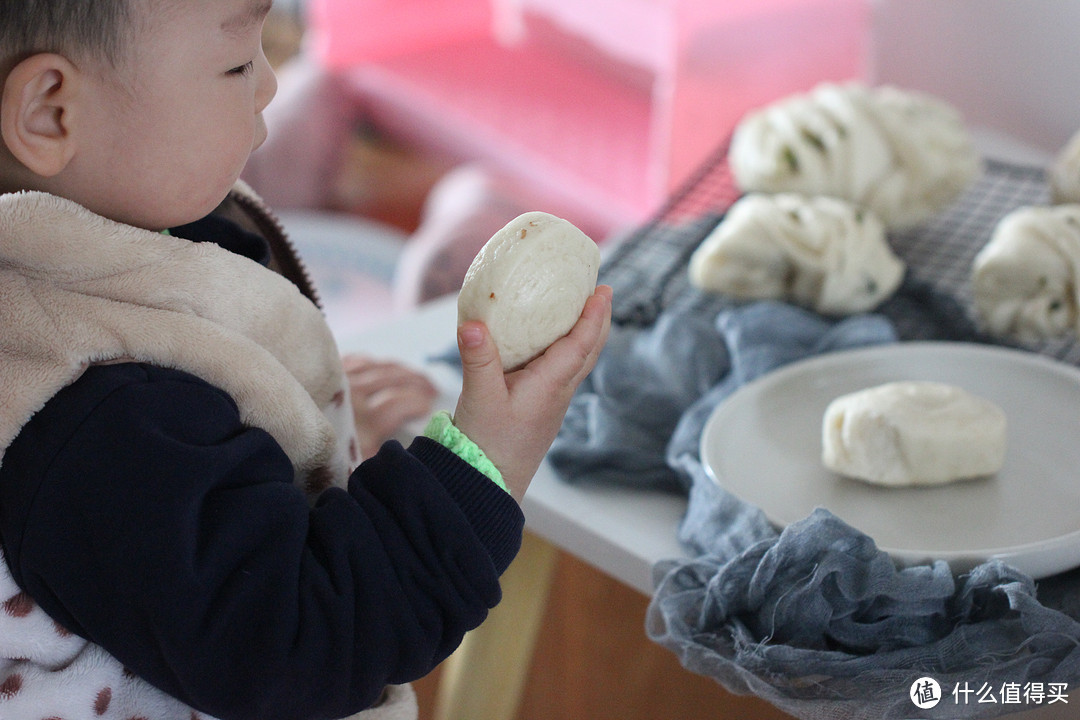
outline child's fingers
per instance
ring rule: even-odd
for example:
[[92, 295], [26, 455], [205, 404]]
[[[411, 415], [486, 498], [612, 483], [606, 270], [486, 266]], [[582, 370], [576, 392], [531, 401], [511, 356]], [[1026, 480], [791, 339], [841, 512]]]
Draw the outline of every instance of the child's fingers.
[[408, 367], [393, 362], [369, 362], [364, 364], [346, 363], [346, 374], [352, 394], [370, 395], [389, 390], [426, 394], [433, 398], [438, 394], [437, 389], [427, 376]]
[[[592, 299], [593, 307], [588, 311], [595, 314], [590, 317], [589, 325], [581, 329], [586, 338], [585, 342], [592, 342], [588, 349], [586, 360], [573, 379], [574, 383], [579, 383], [592, 371], [606, 343], [611, 324], [612, 288], [608, 286], [599, 286]], [[595, 330], [597, 322], [599, 322], [599, 330]]]
[[581, 316], [569, 334], [552, 344], [541, 357], [528, 366], [531, 370], [541, 373], [556, 385], [576, 385], [592, 370], [605, 343], [610, 327], [612, 289], [607, 286], [599, 286], [585, 304]]
[[417, 392], [407, 386], [386, 389], [367, 398], [363, 410], [366, 417], [370, 419], [376, 430], [387, 438], [397, 432], [405, 423], [429, 414], [433, 404], [432, 397], [425, 392]]

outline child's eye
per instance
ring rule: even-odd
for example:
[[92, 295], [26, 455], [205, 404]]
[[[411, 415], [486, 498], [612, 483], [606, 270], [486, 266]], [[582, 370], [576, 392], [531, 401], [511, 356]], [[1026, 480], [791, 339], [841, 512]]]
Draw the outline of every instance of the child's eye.
[[250, 61], [242, 65], [228, 71], [229, 75], [247, 76], [253, 71], [254, 61]]

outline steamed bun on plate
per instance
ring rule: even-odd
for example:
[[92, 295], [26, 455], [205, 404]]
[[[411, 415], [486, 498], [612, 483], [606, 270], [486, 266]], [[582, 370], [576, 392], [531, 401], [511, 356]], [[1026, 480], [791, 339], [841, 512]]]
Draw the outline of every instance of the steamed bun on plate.
[[981, 160], [957, 110], [935, 97], [889, 86], [870, 87], [853, 82], [843, 84], [823, 83], [809, 92], [786, 97], [747, 115], [734, 130], [728, 157], [736, 183], [745, 192], [791, 192], [838, 197], [875, 211], [890, 230], [918, 224], [952, 203], [981, 170]]
[[898, 487], [936, 485], [994, 474], [1003, 466], [1006, 447], [1006, 415], [1000, 407], [988, 400], [946, 383], [922, 381], [896, 381], [861, 390], [836, 398], [825, 410], [822, 426], [822, 461], [826, 467], [838, 473], [876, 485]]
[[586, 301], [594, 293], [600, 262], [599, 249], [593, 240], [568, 221], [543, 212], [528, 212], [518, 217], [494, 234], [477, 255], [467, 271], [458, 299], [458, 324], [475, 320], [485, 323], [498, 348], [504, 370], [520, 367], [541, 354], [554, 342], [569, 332], [580, 316]]
[[810, 197], [789, 193], [770, 194], [751, 193], [734, 203], [724, 218], [693, 254], [689, 263], [690, 284], [704, 291], [728, 294], [741, 299], [773, 299], [789, 301], [826, 314], [841, 315], [869, 311], [896, 291], [906, 268], [887, 243], [884, 227], [874, 214], [842, 200], [824, 196]]

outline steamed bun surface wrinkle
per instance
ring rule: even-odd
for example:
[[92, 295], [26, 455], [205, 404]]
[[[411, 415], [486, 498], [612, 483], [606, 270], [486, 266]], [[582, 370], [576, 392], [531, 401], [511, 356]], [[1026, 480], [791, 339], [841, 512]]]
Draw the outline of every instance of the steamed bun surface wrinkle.
[[977, 320], [987, 332], [1002, 337], [1015, 337], [1026, 342], [1080, 332], [1078, 277], [1080, 270], [1080, 205], [1069, 204], [1050, 207], [1023, 207], [1012, 212], [1000, 220], [990, 240], [975, 257], [972, 267], [972, 289]]
[[539, 355], [558, 339], [567, 334], [577, 321], [587, 300], [595, 290], [600, 261], [599, 248], [589, 237], [568, 221], [543, 212], [530, 212], [519, 216], [493, 235], [476, 256], [466, 274], [458, 299], [458, 323], [475, 320], [484, 322], [498, 347], [503, 367], [509, 369], [520, 367]]
[[720, 223], [692, 255], [689, 265], [690, 282], [697, 288], [710, 292], [725, 293], [743, 299], [774, 299], [790, 301], [822, 313], [839, 315], [870, 311], [897, 289], [906, 268], [889, 247], [883, 226], [873, 213], [860, 209], [844, 201], [822, 196], [810, 197], [785, 193], [775, 195], [749, 194], [734, 203]]
[[978, 174], [982, 164], [961, 118], [952, 106], [928, 95], [885, 86], [871, 88], [858, 83], [823, 83], [807, 93], [790, 96], [747, 115], [734, 130], [728, 158], [737, 184], [746, 192], [791, 192], [839, 197], [875, 211], [888, 228], [902, 228], [920, 223], [953, 202]]
[[1006, 416], [996, 404], [953, 385], [937, 382], [904, 381], [888, 383], [842, 396], [831, 402], [824, 413], [822, 429], [822, 461], [826, 467], [841, 474], [875, 484], [889, 486], [935, 485], [997, 473], [1003, 465], [1006, 447]]

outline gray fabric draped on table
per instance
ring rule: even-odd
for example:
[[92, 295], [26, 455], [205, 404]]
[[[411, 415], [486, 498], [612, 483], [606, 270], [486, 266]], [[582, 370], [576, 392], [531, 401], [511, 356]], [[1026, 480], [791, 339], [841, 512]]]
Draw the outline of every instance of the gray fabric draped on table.
[[754, 693], [799, 718], [972, 717], [1019, 709], [1016, 705], [963, 703], [948, 697], [935, 710], [917, 711], [907, 694], [913, 682], [925, 674], [934, 677], [946, 691], [966, 682], [974, 691], [986, 685], [999, 694], [1006, 683], [1074, 683], [1080, 672], [1080, 575], [1072, 573], [1040, 583], [994, 560], [956, 578], [945, 563], [899, 570], [872, 540], [823, 509], [778, 533], [757, 509], [720, 488], [703, 470], [698, 450], [702, 428], [713, 408], [742, 385], [781, 365], [825, 352], [898, 340], [893, 323], [883, 315], [864, 315], [833, 322], [791, 306], [765, 302], [723, 311], [711, 318], [699, 308], [663, 315], [648, 329], [616, 328], [600, 364], [577, 396], [549, 459], [568, 482], [610, 482], [687, 491], [689, 507], [678, 533], [692, 560], [672, 560], [657, 568], [657, 587], [647, 618], [649, 637], [676, 653], [688, 669], [714, 678], [736, 693]]

